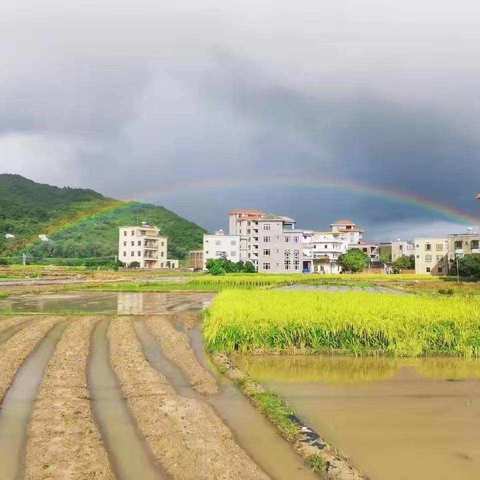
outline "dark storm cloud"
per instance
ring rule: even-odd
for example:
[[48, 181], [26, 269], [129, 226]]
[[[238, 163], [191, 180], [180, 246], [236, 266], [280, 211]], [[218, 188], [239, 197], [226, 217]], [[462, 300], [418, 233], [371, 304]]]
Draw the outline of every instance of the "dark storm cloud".
[[[277, 195], [279, 186], [268, 188], [268, 179], [276, 176], [341, 180], [412, 193], [474, 213], [473, 193], [480, 188], [478, 97], [480, 36], [473, 20], [480, 12], [477, 2], [465, 1], [461, 12], [455, 5], [369, 0], [344, 4], [308, 1], [295, 6], [288, 2], [223, 2], [209, 0], [201, 4], [185, 1], [169, 6], [142, 0], [133, 5], [120, 2], [81, 2], [71, 5], [49, 0], [40, 8], [34, 3], [21, 9], [8, 0], [0, 9], [0, 170], [17, 172], [41, 181], [94, 187], [112, 196], [160, 201], [209, 226], [228, 208], [255, 198], [261, 207], [298, 215], [306, 226], [326, 222], [335, 214], [357, 215], [374, 230], [387, 221], [409, 222], [413, 225], [432, 220], [431, 213], [350, 193], [350, 200], [294, 187], [287, 194]], [[184, 191], [182, 185], [194, 181], [225, 181], [245, 179], [245, 194], [226, 191]], [[251, 178], [265, 181], [263, 188], [248, 187]], [[180, 186], [173, 194], [161, 193], [170, 186]]]

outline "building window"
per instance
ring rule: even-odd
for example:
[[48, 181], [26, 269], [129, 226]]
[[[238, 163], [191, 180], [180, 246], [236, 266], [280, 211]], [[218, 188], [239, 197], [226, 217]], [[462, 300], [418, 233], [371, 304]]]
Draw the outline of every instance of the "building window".
[[236, 256], [236, 252], [235, 251], [231, 251], [230, 255], [232, 256], [230, 257], [235, 257]]
[[220, 240], [216, 240], [215, 244], [218, 246], [222, 245], [221, 244], [221, 241]]
[[285, 268], [285, 270], [289, 270], [290, 268], [290, 262], [289, 260], [285, 260], [284, 264]]
[[429, 243], [425, 244], [425, 250], [427, 251], [431, 251], [431, 244], [427, 244]]
[[127, 236], [127, 231], [122, 232], [124, 233], [124, 236]]
[[462, 249], [463, 243], [462, 245], [462, 241], [455, 241], [454, 243], [455, 249]]
[[125, 257], [127, 256], [127, 252], [125, 250], [123, 253], [124, 258]]
[[138, 251], [138, 255], [140, 258], [141, 254], [141, 251]]
[[125, 241], [123, 242], [124, 246], [127, 246], [127, 242]]
[[270, 249], [264, 249], [263, 251], [263, 255], [266, 256], [270, 256]]
[[140, 242], [142, 241], [138, 241], [138, 246], [141, 246], [142, 243]]
[[263, 269], [266, 270], [270, 270], [270, 264], [269, 262], [265, 262], [264, 264], [263, 262]]
[[479, 240], [472, 240], [471, 243], [471, 248], [472, 250], [479, 249]]
[[265, 243], [269, 243], [270, 241], [270, 237], [266, 236], [267, 237], [263, 237], [263, 240]]
[[425, 261], [427, 262], [431, 262], [432, 260], [432, 255], [425, 255]]
[[299, 237], [297, 236], [295, 237], [294, 238], [294, 242], [297, 243], [298, 243], [299, 239]]
[[436, 246], [436, 251], [443, 251], [443, 244], [439, 243], [437, 243]]
[[131, 253], [132, 258], [133, 257], [135, 253], [133, 250]]
[[263, 230], [267, 230], [266, 231], [271, 229], [271, 228], [270, 224], [264, 224], [263, 226]]
[[160, 253], [161, 258], [162, 257], [164, 257], [164, 253], [162, 250]]
[[440, 266], [438, 268], [438, 273], [442, 273], [443, 272], [443, 268], [444, 267]]
[[429, 273], [431, 272], [431, 268], [430, 267], [426, 267], [426, 272]]
[[133, 229], [131, 232], [132, 237], [133, 235], [134, 237], [135, 232]]
[[236, 241], [234, 240], [231, 241], [231, 246], [236, 246]]
[[285, 238], [285, 242], [288, 243], [289, 242], [289, 238], [287, 235]]

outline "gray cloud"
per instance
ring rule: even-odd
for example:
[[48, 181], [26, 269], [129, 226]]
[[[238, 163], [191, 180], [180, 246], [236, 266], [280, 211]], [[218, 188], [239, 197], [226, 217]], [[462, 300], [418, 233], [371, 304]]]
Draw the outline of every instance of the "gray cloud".
[[[480, 186], [480, 142], [478, 85], [480, 78], [480, 34], [474, 20], [480, 13], [478, 2], [447, 3], [380, 0], [343, 3], [305, 1], [301, 3], [260, 1], [228, 2], [209, 0], [200, 4], [184, 0], [168, 6], [149, 0], [132, 3], [107, 1], [67, 4], [54, 0], [22, 2], [22, 7], [9, 0], [0, 5], [0, 170], [20, 173], [41, 181], [94, 187], [109, 195], [161, 202], [214, 229], [228, 208], [257, 202], [256, 206], [296, 215], [304, 226], [326, 224], [335, 216], [355, 215], [380, 237], [389, 235], [381, 230], [385, 222], [399, 221], [407, 233], [423, 228], [437, 232], [445, 219], [426, 211], [350, 192], [317, 191], [296, 186], [279, 191], [279, 185], [268, 185], [268, 179], [276, 176], [357, 182], [374, 187], [410, 192], [473, 213], [479, 213], [472, 196]], [[192, 189], [191, 182], [221, 183], [244, 179], [244, 192], [226, 187]], [[263, 179], [259, 187], [250, 179]], [[172, 185], [178, 189], [164, 193]]]

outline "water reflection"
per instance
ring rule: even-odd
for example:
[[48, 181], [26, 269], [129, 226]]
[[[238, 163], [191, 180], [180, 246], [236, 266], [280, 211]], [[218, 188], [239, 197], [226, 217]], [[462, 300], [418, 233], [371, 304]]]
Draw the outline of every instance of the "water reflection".
[[237, 363], [265, 385], [285, 398], [307, 424], [311, 425], [333, 444], [352, 458], [353, 462], [373, 480], [449, 480], [453, 479], [478, 480], [480, 468], [480, 361], [454, 358], [400, 359], [386, 358], [318, 357], [271, 357], [237, 357]]
[[209, 304], [213, 295], [206, 293], [156, 293], [150, 292], [146, 293], [114, 292], [83, 292], [79, 293], [12, 296], [0, 302], [0, 312], [38, 313], [65, 314], [72, 313], [132, 315], [153, 314], [163, 314], [184, 311], [199, 311]]
[[368, 357], [330, 356], [239, 356], [235, 358], [237, 364], [255, 378], [262, 382], [274, 380], [291, 383], [320, 382], [331, 384], [357, 384], [385, 380], [401, 374], [404, 369], [411, 369], [421, 377], [434, 379], [453, 380], [480, 379], [480, 360], [476, 359], [450, 358], [407, 358]]

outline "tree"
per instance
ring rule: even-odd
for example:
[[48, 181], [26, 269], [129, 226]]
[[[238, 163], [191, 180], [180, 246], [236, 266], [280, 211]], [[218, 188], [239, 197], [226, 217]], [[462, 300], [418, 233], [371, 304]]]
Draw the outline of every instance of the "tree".
[[223, 275], [227, 272], [226, 271], [224, 267], [224, 262], [226, 262], [222, 259], [209, 259], [206, 264], [206, 267], [208, 271], [211, 275]]
[[222, 275], [226, 273], [256, 273], [254, 265], [250, 262], [245, 262], [241, 261], [237, 262], [233, 262], [223, 258], [218, 259], [209, 259], [207, 262], [206, 267], [209, 273], [213, 275]]
[[[480, 254], [473, 254], [469, 255], [466, 255], [458, 260], [459, 270], [460, 276], [462, 277], [480, 280]], [[456, 271], [456, 264], [455, 269]]]
[[392, 264], [394, 268], [400, 270], [410, 270], [415, 269], [415, 258], [412, 254], [412, 256], [402, 256], [395, 260], [396, 261]]
[[354, 273], [360, 272], [364, 270], [364, 268], [368, 266], [369, 262], [369, 257], [363, 252], [356, 248], [354, 248], [339, 257], [339, 263], [343, 270]]
[[253, 263], [249, 261], [248, 261], [244, 263], [243, 272], [246, 273], [256, 273], [256, 271], [255, 267]]

